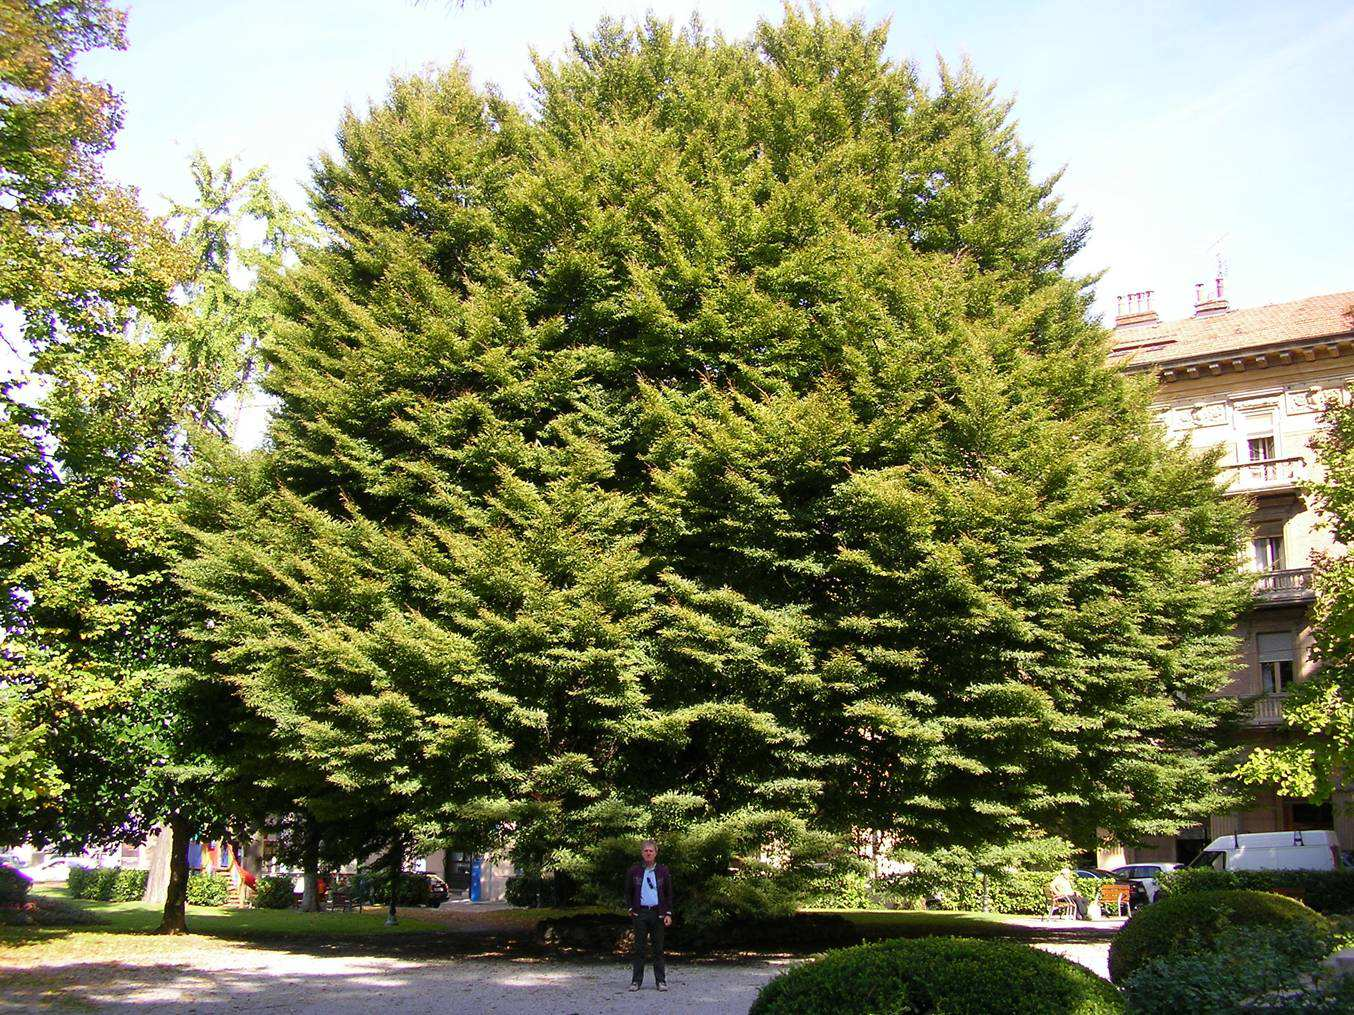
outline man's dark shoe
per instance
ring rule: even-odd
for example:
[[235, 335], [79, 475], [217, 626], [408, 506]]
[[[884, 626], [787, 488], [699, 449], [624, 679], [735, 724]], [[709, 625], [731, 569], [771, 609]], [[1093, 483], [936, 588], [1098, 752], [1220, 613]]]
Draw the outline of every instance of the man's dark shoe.
[[668, 988], [665, 982], [660, 982], [656, 984], [656, 989], [659, 991], [667, 991]]

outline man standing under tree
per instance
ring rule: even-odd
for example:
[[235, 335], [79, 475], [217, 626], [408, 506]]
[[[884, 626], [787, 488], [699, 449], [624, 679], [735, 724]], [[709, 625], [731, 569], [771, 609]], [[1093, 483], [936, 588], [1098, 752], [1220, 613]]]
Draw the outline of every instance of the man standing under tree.
[[656, 863], [657, 845], [654, 840], [645, 840], [641, 845], [642, 862], [632, 866], [628, 871], [626, 895], [634, 928], [634, 944], [632, 982], [629, 989], [635, 992], [641, 988], [645, 963], [646, 934], [652, 942], [652, 959], [656, 989], [666, 991], [664, 956], [663, 952], [665, 928], [672, 924], [672, 890], [670, 874], [666, 866]]

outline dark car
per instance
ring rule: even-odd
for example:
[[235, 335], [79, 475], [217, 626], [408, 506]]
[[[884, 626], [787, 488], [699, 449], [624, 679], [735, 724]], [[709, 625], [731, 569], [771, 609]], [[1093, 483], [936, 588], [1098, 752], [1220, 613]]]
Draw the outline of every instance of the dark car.
[[427, 905], [432, 908], [437, 908], [443, 903], [450, 899], [450, 889], [447, 882], [441, 877], [435, 874], [425, 874], [429, 887], [429, 896]]

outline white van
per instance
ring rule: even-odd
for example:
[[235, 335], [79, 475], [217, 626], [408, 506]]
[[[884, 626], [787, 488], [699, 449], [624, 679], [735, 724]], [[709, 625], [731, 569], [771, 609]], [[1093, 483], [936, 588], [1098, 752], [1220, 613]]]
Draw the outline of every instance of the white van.
[[1289, 831], [1235, 834], [1218, 837], [1188, 866], [1194, 868], [1210, 866], [1219, 870], [1332, 870], [1342, 866], [1340, 846], [1335, 832], [1327, 830], [1311, 831]]

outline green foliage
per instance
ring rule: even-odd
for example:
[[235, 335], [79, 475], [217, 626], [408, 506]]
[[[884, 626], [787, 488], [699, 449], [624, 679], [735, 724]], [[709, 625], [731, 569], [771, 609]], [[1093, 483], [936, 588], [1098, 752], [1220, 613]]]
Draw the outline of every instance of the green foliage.
[[1117, 991], [1091, 972], [1063, 958], [1017, 943], [951, 938], [926, 938], [865, 945], [833, 952], [785, 972], [761, 989], [749, 1015], [847, 1015], [886, 1012], [943, 1012], [958, 1015], [983, 1015], [998, 1011], [1021, 1015], [1042, 1015], [1051, 1011], [1076, 1015], [1114, 1015], [1124, 1010]]
[[[899, 857], [914, 862], [914, 872], [907, 876], [904, 889], [908, 895], [927, 900], [928, 906], [953, 911], [985, 911], [1016, 914], [1043, 914], [1048, 908], [1047, 887], [1060, 870], [1068, 866], [1073, 846], [1065, 840], [1054, 837], [1038, 837], [971, 849], [956, 847], [944, 848], [925, 853], [902, 853]], [[1094, 880], [1076, 880], [1076, 888], [1088, 900], [1096, 898], [1099, 886]]]
[[294, 883], [292, 877], [259, 877], [256, 883], [256, 891], [251, 904], [256, 908], [275, 909], [290, 909], [295, 902]]
[[0, 865], [0, 907], [22, 907], [27, 900], [31, 880], [19, 871], [9, 866]]
[[1249, 870], [1221, 871], [1210, 868], [1183, 868], [1176, 871], [1167, 872], [1157, 878], [1158, 889], [1168, 895], [1185, 895], [1199, 891], [1241, 889], [1270, 892], [1282, 890], [1296, 890], [1301, 892], [1301, 901], [1309, 907], [1325, 914], [1354, 914], [1354, 870], [1344, 869], [1321, 871], [1287, 870]]
[[231, 885], [228, 876], [199, 873], [189, 874], [186, 899], [189, 904], [201, 906], [221, 906], [226, 904], [229, 898]]
[[1348, 1009], [1322, 1007], [1327, 992], [1324, 985], [1307, 982], [1330, 950], [1330, 936], [1305, 926], [1226, 928], [1214, 939], [1208, 951], [1191, 951], [1154, 958], [1123, 981], [1128, 1010], [1135, 1015], [1169, 1015], [1187, 1011], [1206, 1012], [1210, 1015], [1238, 1015], [1245, 1012], [1272, 1010], [1274, 1002], [1264, 996], [1282, 990], [1281, 1011], [1335, 1011]]
[[1155, 959], [1213, 951], [1222, 934], [1232, 928], [1272, 928], [1297, 930], [1328, 939], [1333, 928], [1329, 920], [1302, 904], [1283, 896], [1250, 890], [1219, 890], [1167, 897], [1148, 907], [1137, 909], [1112, 942], [1109, 959], [1109, 971], [1114, 982], [1121, 983]]
[[549, 877], [521, 876], [508, 877], [505, 886], [505, 900], [514, 906], [529, 907], [559, 907], [572, 905], [578, 889], [572, 878], [563, 872], [557, 872]]
[[[427, 875], [416, 872], [404, 872], [400, 875], [397, 904], [403, 906], [426, 906], [430, 897], [430, 883]], [[364, 873], [363, 879], [367, 892], [367, 898], [373, 903], [383, 905], [389, 904], [391, 894], [391, 876], [388, 870], [379, 869]]]
[[[1247, 510], [1215, 489], [1213, 463], [1161, 442], [1145, 387], [1105, 365], [1105, 333], [1087, 320], [1090, 280], [1066, 272], [1084, 237], [1033, 170], [1005, 104], [966, 66], [927, 87], [913, 66], [885, 59], [886, 29], [793, 9], [740, 42], [651, 20], [630, 29], [607, 20], [556, 63], [539, 60], [531, 111], [474, 87], [466, 67], [395, 81], [386, 100], [343, 117], [336, 151], [319, 156], [311, 193], [326, 242], [298, 251], [299, 264], [270, 283], [278, 321], [262, 344], [265, 389], [277, 399], [269, 449], [252, 460], [211, 462], [184, 583], [215, 616], [204, 637], [288, 768], [350, 796], [364, 822], [404, 834], [497, 836], [526, 873], [617, 869], [598, 842], [688, 828], [701, 837], [741, 814], [787, 814], [815, 829], [872, 828], [918, 848], [1008, 840], [1036, 829], [1136, 838], [1220, 805], [1214, 732], [1232, 706], [1215, 695], [1231, 671], [1234, 618], [1250, 594], [1236, 557]], [[807, 875], [714, 875], [702, 859], [687, 880], [694, 915], [786, 911]]]
[[[860, 868], [861, 862], [849, 854], [833, 836], [811, 830], [804, 821], [786, 812], [744, 811], [658, 834], [659, 862], [666, 864], [672, 876], [676, 916], [685, 936], [695, 943], [702, 935], [715, 935], [728, 924], [789, 917], [822, 879], [847, 875]], [[577, 881], [583, 901], [625, 906], [626, 871], [638, 860], [642, 833], [603, 837], [574, 854], [557, 858], [560, 868]]]
[[[1354, 563], [1343, 555], [1332, 555], [1316, 561], [1313, 586], [1317, 595], [1311, 618], [1316, 646], [1314, 655], [1322, 667], [1313, 677], [1296, 685], [1286, 696], [1283, 710], [1285, 736], [1281, 746], [1256, 748], [1237, 772], [1246, 783], [1272, 785], [1283, 796], [1327, 802], [1339, 785], [1340, 773], [1354, 769], [1354, 611]], [[1354, 536], [1354, 407], [1332, 402], [1321, 417], [1325, 426], [1311, 441], [1323, 478], [1303, 488], [1322, 523], [1339, 544]]]
[[128, 869], [71, 867], [68, 872], [67, 884], [72, 898], [109, 902], [140, 901], [144, 894], [148, 878], [148, 871]]
[[100, 49], [124, 49], [124, 14], [103, 0], [0, 0], [0, 205], [0, 304], [12, 304], [24, 316], [24, 338], [35, 347], [47, 347], [73, 337], [78, 342], [116, 332], [134, 307], [160, 316], [168, 312], [168, 294], [185, 266], [161, 224], [150, 220], [138, 203], [135, 189], [111, 185], [103, 177], [102, 160], [122, 123], [121, 100], [105, 85], [80, 78], [74, 73], [80, 54]]

